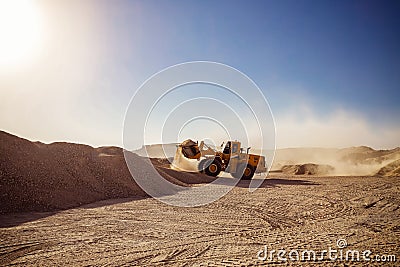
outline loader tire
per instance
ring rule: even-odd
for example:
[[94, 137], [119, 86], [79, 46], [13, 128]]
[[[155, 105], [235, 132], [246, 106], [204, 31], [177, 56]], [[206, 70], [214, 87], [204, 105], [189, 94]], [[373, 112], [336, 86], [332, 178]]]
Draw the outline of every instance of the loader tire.
[[200, 161], [198, 165], [198, 168], [199, 172], [203, 173], [206, 167], [207, 166], [212, 163], [212, 158], [211, 160], [209, 159], [204, 159]]
[[207, 167], [207, 164], [203, 165], [205, 167], [204, 170], [204, 171], [207, 175], [216, 177], [221, 171], [222, 167], [220, 161], [216, 160], [213, 160]]
[[248, 164], [247, 165], [243, 164], [237, 168], [237, 171], [238, 172], [230, 174], [235, 178], [245, 180], [251, 180], [253, 177], [255, 172], [255, 168], [252, 165]]

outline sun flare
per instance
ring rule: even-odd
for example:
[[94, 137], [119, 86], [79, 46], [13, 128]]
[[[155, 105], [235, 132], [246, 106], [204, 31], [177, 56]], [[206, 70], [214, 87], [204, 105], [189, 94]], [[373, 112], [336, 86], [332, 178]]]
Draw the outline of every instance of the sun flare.
[[34, 0], [0, 0], [0, 68], [9, 68], [18, 67], [28, 62], [36, 53], [41, 39], [41, 24], [39, 11]]

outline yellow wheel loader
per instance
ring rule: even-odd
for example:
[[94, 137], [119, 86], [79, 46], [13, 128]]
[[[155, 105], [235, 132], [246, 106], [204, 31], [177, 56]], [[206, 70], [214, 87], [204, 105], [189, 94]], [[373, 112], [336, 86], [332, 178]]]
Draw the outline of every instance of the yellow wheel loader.
[[[222, 151], [218, 151], [205, 144], [202, 140], [200, 144], [189, 139], [179, 145], [184, 156], [189, 159], [196, 159], [200, 161], [198, 167], [199, 171], [205, 173], [210, 176], [217, 176], [222, 171], [230, 173], [235, 178], [247, 179], [252, 179], [255, 173], [261, 173], [266, 172], [265, 157], [260, 155], [249, 154], [250, 147], [245, 150], [241, 147], [241, 143], [238, 141], [228, 141]], [[224, 147], [222, 143], [221, 148]]]

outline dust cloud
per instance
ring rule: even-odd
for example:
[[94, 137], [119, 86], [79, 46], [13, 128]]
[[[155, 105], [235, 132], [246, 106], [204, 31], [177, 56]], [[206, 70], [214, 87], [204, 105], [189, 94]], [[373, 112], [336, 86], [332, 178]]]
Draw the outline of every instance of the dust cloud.
[[334, 167], [326, 174], [331, 175], [375, 175], [380, 169], [397, 160], [400, 159], [400, 148], [397, 148], [389, 150], [375, 150], [369, 147], [362, 146], [360, 147], [352, 147], [343, 149], [329, 148], [299, 148], [279, 149], [277, 150], [272, 170], [280, 170], [284, 167], [311, 163], [319, 165], [328, 165]]
[[175, 155], [173, 161], [171, 165], [171, 168], [177, 170], [191, 172], [198, 172], [198, 161], [193, 159], [188, 159], [185, 157], [184, 156], [182, 152], [182, 147], [177, 147]]

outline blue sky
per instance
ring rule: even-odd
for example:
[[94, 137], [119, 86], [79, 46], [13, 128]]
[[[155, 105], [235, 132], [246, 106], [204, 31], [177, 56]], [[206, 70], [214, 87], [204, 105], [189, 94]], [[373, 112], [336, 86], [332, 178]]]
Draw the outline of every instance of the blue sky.
[[[0, 77], [2, 103], [0, 123], [2, 129], [28, 138], [48, 142], [62, 140], [99, 145], [120, 145], [124, 112], [135, 90], [150, 76], [166, 67], [187, 61], [206, 60], [224, 63], [240, 70], [252, 78], [265, 94], [276, 118], [278, 147], [299, 146], [333, 146], [368, 145], [377, 148], [399, 147], [400, 87], [400, 5], [398, 1], [109, 1], [35, 1], [43, 19], [43, 41], [36, 58], [23, 68], [8, 72]], [[335, 139], [335, 130], [340, 137]], [[355, 136], [365, 133], [364, 137]]]
[[[375, 112], [381, 113], [384, 106], [390, 113], [385, 115], [400, 115], [398, 101], [400, 93], [399, 87], [400, 81], [400, 29], [399, 4], [359, 1], [312, 2], [308, 1], [262, 1], [249, 4], [218, 1], [181, 1], [175, 2], [163, 1], [145, 1], [126, 6], [122, 5], [111, 9], [109, 17], [117, 22], [110, 22], [109, 31], [119, 28], [115, 34], [118, 40], [131, 46], [132, 52], [125, 59], [125, 64], [136, 69], [147, 70], [151, 73], [175, 63], [193, 60], [208, 60], [221, 62], [236, 67], [249, 75], [272, 97], [284, 98], [294, 90], [294, 94], [301, 92], [315, 99], [316, 104], [322, 101], [321, 108], [337, 105], [354, 108], [373, 116]], [[276, 86], [285, 86], [284, 91], [272, 90]]]

